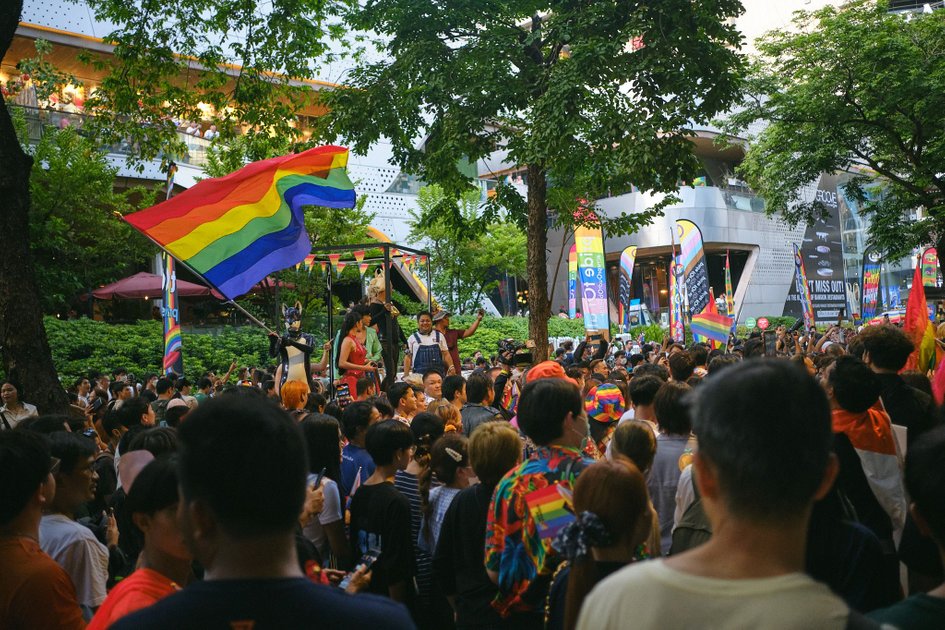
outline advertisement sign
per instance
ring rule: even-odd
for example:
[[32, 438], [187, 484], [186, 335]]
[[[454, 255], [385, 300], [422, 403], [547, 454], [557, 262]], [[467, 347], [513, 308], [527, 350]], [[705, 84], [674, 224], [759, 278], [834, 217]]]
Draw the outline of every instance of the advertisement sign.
[[602, 232], [599, 223], [595, 226], [580, 225], [575, 232], [575, 242], [579, 277], [585, 327], [586, 331], [609, 331], [609, 320], [604, 253]]
[[569, 318], [574, 319], [576, 316], [576, 306], [577, 284], [578, 269], [577, 260], [576, 245], [572, 244], [569, 251], [568, 260], [568, 312]]
[[864, 255], [862, 277], [862, 308], [861, 312], [863, 320], [868, 320], [874, 317], [877, 313], [877, 308], [879, 301], [879, 292], [881, 272], [880, 256], [878, 252], [868, 250]]
[[[804, 317], [806, 327], [810, 317], [815, 322], [837, 321], [838, 316], [847, 308], [847, 291], [843, 260], [839, 214], [840, 200], [837, 190], [837, 177], [830, 175], [822, 175], [815, 196], [815, 202], [825, 211], [824, 215], [808, 225], [800, 247], [795, 247], [795, 283], [790, 287], [785, 302], [783, 314], [787, 316]], [[803, 283], [799, 280], [803, 274]]]
[[619, 267], [619, 284], [618, 305], [620, 314], [618, 319], [624, 333], [629, 329], [629, 314], [631, 286], [633, 269], [637, 248], [634, 246], [628, 246], [621, 252]]
[[757, 323], [758, 328], [759, 328], [763, 331], [767, 329], [769, 327], [770, 323], [768, 319], [763, 317], [762, 318], [758, 318]]
[[162, 256], [163, 264], [162, 280], [163, 290], [163, 302], [162, 311], [164, 330], [164, 349], [163, 370], [165, 374], [173, 372], [178, 375], [183, 375], [182, 341], [179, 321], [179, 314], [175, 262], [165, 251]]
[[921, 263], [921, 274], [923, 287], [938, 287], [938, 267], [939, 265], [936, 248], [927, 248], [922, 256]]
[[690, 317], [694, 314], [701, 313], [709, 302], [709, 286], [708, 275], [701, 231], [692, 221], [681, 219], [676, 221], [676, 232], [680, 245], [680, 251], [679, 260], [683, 270]]

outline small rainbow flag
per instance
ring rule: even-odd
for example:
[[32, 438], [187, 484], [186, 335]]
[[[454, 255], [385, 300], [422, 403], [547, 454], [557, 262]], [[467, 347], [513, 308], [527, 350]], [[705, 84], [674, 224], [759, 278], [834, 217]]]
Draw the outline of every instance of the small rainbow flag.
[[552, 538], [556, 537], [564, 527], [574, 520], [575, 516], [566, 497], [567, 492], [562, 492], [557, 483], [541, 489], [533, 491], [525, 495], [525, 500], [536, 527], [536, 532], [541, 539]]
[[731, 327], [731, 320], [726, 316], [717, 313], [703, 312], [693, 316], [690, 326], [693, 333], [714, 340], [724, 343], [728, 341], [729, 334]]
[[303, 207], [311, 205], [335, 208], [355, 207], [355, 191], [346, 173], [348, 149], [336, 146], [312, 148], [304, 152], [252, 163], [224, 177], [204, 180], [173, 198], [145, 210], [125, 216], [127, 222], [202, 277], [228, 299], [239, 297], [272, 272], [288, 268], [302, 261], [311, 250], [311, 242], [304, 226]]

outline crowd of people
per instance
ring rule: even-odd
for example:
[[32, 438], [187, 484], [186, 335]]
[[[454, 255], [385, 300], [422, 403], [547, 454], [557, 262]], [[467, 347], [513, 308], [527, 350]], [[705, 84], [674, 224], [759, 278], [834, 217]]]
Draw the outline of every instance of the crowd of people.
[[333, 397], [312, 382], [278, 381], [276, 367], [202, 374], [195, 384], [178, 375], [135, 377], [122, 369], [77, 380], [72, 389], [73, 415], [41, 415], [19, 395], [30, 390], [8, 381], [0, 386], [0, 628], [281, 628], [306, 627], [595, 629], [602, 628], [945, 628], [945, 425], [927, 374], [901, 373], [915, 346], [896, 325], [803, 334], [781, 328], [714, 348], [711, 343], [631, 342], [618, 347], [595, 337], [553, 349], [554, 359], [535, 363], [529, 347], [510, 340], [463, 371], [455, 341], [476, 331], [449, 329], [449, 313], [421, 313], [400, 375], [376, 376], [387, 348], [369, 341], [370, 312], [353, 311], [335, 345], [344, 396]]

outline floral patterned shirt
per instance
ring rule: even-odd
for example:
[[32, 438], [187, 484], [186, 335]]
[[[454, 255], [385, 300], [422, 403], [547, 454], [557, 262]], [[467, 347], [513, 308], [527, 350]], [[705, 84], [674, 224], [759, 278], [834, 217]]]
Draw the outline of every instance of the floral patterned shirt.
[[574, 518], [570, 499], [571, 489], [578, 474], [592, 462], [579, 449], [556, 446], [541, 446], [532, 452], [527, 460], [504, 476], [495, 489], [488, 515], [485, 551], [485, 568], [499, 574], [498, 594], [492, 605], [504, 618], [511, 613], [539, 610], [553, 574], [561, 559], [551, 544], [558, 532]]

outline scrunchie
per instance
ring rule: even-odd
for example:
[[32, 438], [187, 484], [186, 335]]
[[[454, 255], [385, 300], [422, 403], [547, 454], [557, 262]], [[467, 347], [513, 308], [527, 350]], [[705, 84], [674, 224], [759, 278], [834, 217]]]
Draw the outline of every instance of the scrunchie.
[[589, 555], [591, 547], [605, 547], [613, 544], [613, 537], [607, 529], [598, 515], [589, 511], [584, 511], [576, 516], [575, 520], [565, 526], [551, 545], [568, 560], [573, 561], [585, 558]]

